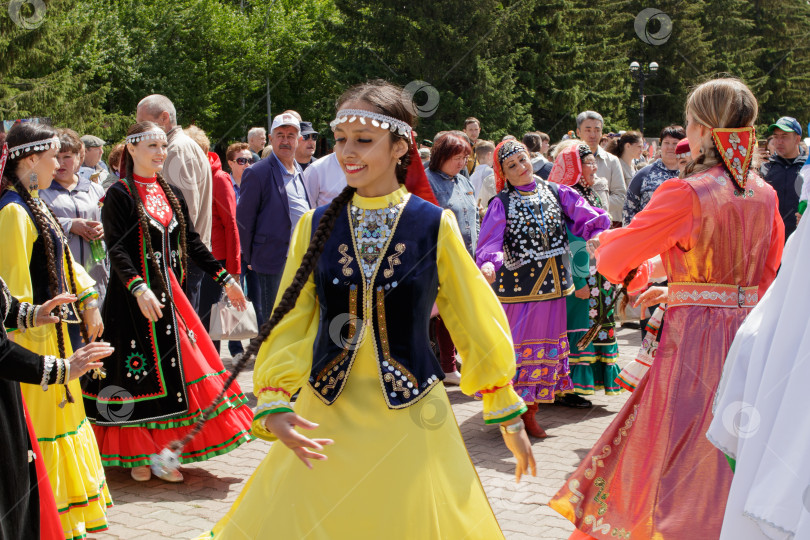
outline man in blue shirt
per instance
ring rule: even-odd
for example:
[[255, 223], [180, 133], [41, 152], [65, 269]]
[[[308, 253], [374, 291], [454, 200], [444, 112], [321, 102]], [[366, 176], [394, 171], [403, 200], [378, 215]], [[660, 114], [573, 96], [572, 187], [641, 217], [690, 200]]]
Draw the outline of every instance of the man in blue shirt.
[[294, 115], [286, 112], [274, 118], [270, 135], [273, 151], [267, 158], [247, 168], [243, 173], [237, 215], [243, 259], [257, 277], [259, 293], [254, 299], [259, 325], [268, 319], [271, 313], [286, 261], [292, 232], [301, 216], [311, 208], [303, 182], [301, 166], [294, 160], [300, 133], [300, 122]]
[[664, 127], [660, 135], [661, 157], [637, 172], [633, 177], [628, 187], [622, 215], [623, 226], [627, 226], [635, 215], [645, 208], [653, 194], [664, 181], [679, 177], [678, 161], [676, 150], [679, 141], [687, 137], [683, 127], [675, 125]]

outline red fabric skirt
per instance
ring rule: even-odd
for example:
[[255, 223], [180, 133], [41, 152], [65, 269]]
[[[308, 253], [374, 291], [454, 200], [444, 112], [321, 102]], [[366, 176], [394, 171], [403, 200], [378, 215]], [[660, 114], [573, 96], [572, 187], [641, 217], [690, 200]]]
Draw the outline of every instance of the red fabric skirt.
[[[93, 425], [103, 464], [107, 466], [135, 467], [149, 464], [151, 454], [158, 453], [173, 441], [180, 439], [191, 430], [193, 424], [221, 390], [229, 375], [201, 322], [172, 272], [169, 272], [175, 307], [182, 317], [176, 317], [181, 348], [183, 371], [189, 406], [188, 411], [169, 418], [124, 426], [105, 426]], [[253, 414], [238, 384], [234, 382], [216, 407], [213, 414], [202, 430], [183, 450], [180, 456], [181, 464], [205, 460], [230, 451], [253, 438], [250, 433]], [[192, 344], [187, 334], [183, 319], [196, 336], [196, 343]]]
[[64, 533], [58, 512], [52, 488], [42, 456], [26, 404], [23, 399], [24, 413], [32, 449], [35, 459], [40, 512], [40, 540], [60, 540], [64, 539]]

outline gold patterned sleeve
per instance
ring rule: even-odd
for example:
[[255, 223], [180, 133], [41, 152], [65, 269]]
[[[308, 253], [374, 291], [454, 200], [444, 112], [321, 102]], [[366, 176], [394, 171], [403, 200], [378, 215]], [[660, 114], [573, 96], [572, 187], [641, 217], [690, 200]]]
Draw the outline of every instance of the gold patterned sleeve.
[[439, 284], [437, 306], [464, 363], [461, 379], [461, 390], [469, 396], [480, 392], [483, 396], [484, 420], [489, 424], [504, 422], [526, 412], [526, 406], [511, 385], [516, 369], [514, 349], [509, 324], [500, 302], [466, 250], [454, 215], [446, 209], [442, 216], [437, 249]]
[[[275, 440], [275, 436], [264, 428], [264, 417], [270, 414], [294, 411], [289, 399], [306, 381], [311, 370], [314, 343], [317, 335], [320, 314], [313, 275], [311, 273], [293, 308], [273, 330], [258, 352], [254, 370], [254, 391], [258, 401], [252, 429], [255, 436], [268, 440]], [[310, 242], [313, 211], [309, 211], [301, 217], [296, 227], [275, 304], [292, 281]]]

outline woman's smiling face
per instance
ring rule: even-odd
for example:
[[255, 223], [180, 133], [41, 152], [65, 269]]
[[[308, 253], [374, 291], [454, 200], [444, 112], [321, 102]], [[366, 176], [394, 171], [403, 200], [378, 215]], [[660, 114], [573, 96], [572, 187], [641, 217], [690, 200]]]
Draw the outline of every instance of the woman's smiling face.
[[533, 169], [530, 156], [525, 152], [519, 152], [509, 157], [503, 162], [502, 167], [505, 179], [513, 186], [519, 186], [529, 184], [534, 181], [533, 174]]
[[[335, 145], [334, 152], [346, 176], [348, 185], [357, 189], [359, 194], [366, 196], [376, 196], [391, 193], [392, 180], [396, 182], [395, 168], [399, 159], [408, 152], [408, 144], [402, 139], [393, 141], [389, 130], [374, 126], [367, 119], [364, 124], [358, 119], [353, 122], [342, 122], [334, 128]], [[370, 104], [362, 101], [343, 103], [340, 108], [365, 110], [376, 112]]]

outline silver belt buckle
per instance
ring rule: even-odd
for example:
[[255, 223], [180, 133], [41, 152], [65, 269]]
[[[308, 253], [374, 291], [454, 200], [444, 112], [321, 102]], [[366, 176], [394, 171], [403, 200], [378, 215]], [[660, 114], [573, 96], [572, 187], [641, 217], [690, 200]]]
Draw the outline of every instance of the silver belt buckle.
[[738, 286], [738, 307], [742, 308], [745, 304], [745, 294], [743, 288], [740, 286]]

